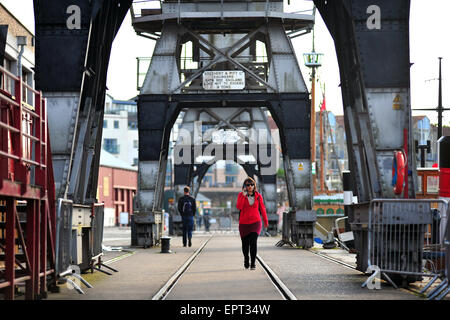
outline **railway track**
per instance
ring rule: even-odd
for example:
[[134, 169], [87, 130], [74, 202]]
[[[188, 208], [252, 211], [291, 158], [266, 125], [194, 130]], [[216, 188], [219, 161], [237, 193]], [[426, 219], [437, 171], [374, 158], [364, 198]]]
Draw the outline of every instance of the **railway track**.
[[[189, 258], [173, 275], [164, 285], [152, 298], [152, 300], [165, 300], [177, 283], [189, 269], [189, 268], [196, 259], [201, 256], [203, 251], [214, 236], [213, 233]], [[268, 279], [276, 289], [284, 300], [297, 300], [297, 298], [281, 280], [278, 276], [262, 258], [260, 255], [257, 255], [257, 261], [259, 265], [265, 273]], [[332, 262], [341, 266], [352, 270], [356, 270], [356, 267], [329, 256], [312, 250], [307, 250], [311, 253], [321, 258]]]
[[192, 263], [200, 254], [206, 246], [211, 239], [213, 238], [214, 234], [212, 234], [190, 257], [175, 273], [166, 283], [152, 298], [152, 300], [165, 300], [166, 296], [167, 296], [178, 281], [187, 270]]
[[318, 252], [311, 250], [307, 250], [310, 252], [324, 259], [331, 261], [335, 263], [343, 266], [350, 269], [355, 270], [357, 268], [351, 265], [341, 261], [337, 259], [335, 259], [319, 252]]
[[[364, 274], [364, 272], [362, 272], [356, 269], [356, 267], [341, 261], [337, 259], [335, 259], [319, 252], [316, 252], [312, 250], [307, 250], [310, 252], [324, 259], [328, 260], [345, 267], [350, 269], [355, 270]], [[406, 292], [417, 295], [423, 297], [425, 296], [418, 290], [411, 287], [407, 287], [405, 288], [397, 288], [398, 290]], [[387, 283], [387, 281], [383, 279], [379, 280], [383, 283]]]
[[[196, 259], [201, 256], [202, 252], [207, 246], [210, 241], [214, 236], [213, 233], [189, 258], [172, 276], [163, 286], [152, 298], [152, 300], [165, 300], [172, 290], [177, 284], [178, 282], [189, 269], [189, 268]], [[259, 255], [257, 255], [257, 260], [259, 265], [264, 271], [267, 276], [267, 278], [273, 285], [279, 293], [284, 300], [298, 300], [295, 296], [289, 289], [280, 279], [277, 275]]]
[[269, 278], [274, 286], [276, 287], [282, 296], [285, 300], [298, 300], [295, 296], [288, 288], [279, 278], [276, 274], [264, 261], [259, 255], [257, 255], [257, 259], [259, 263], [263, 268]]

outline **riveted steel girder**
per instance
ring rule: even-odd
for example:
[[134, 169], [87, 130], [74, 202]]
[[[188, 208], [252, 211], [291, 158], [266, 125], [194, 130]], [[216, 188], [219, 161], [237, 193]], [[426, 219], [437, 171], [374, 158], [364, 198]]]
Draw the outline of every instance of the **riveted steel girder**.
[[84, 0], [75, 2], [67, 0], [34, 0], [36, 28], [36, 87], [43, 92], [47, 99], [49, 128], [52, 139], [52, 153], [57, 197], [67, 197], [78, 203], [91, 203], [96, 202], [97, 185], [106, 84], [106, 76], [112, 42], [131, 4], [131, 0], [96, 1]]
[[[340, 69], [342, 91], [349, 161], [355, 186], [354, 194], [358, 196], [360, 201], [368, 201], [375, 197], [394, 197], [391, 181], [393, 151], [403, 150], [409, 155], [414, 151], [412, 142], [411, 125], [410, 90], [409, 27], [409, 0], [394, 1], [384, 0], [371, 1], [367, 0], [358, 1], [348, 0], [329, 1], [318, 0], [314, 1], [334, 40]], [[415, 156], [408, 156], [408, 167], [412, 172], [407, 183], [409, 197], [415, 197]]]
[[[140, 145], [139, 152], [139, 211], [149, 215], [159, 210], [161, 192], [164, 181], [163, 174], [167, 155], [169, 129], [180, 111], [186, 110], [183, 126], [193, 133], [197, 120], [213, 123], [218, 127], [226, 127], [235, 130], [242, 126], [257, 129], [268, 126], [265, 117], [255, 122], [257, 114], [263, 107], [270, 111], [279, 129], [291, 207], [295, 210], [312, 210], [310, 148], [310, 104], [309, 95], [291, 42], [286, 30], [294, 32], [309, 31], [313, 24], [313, 15], [284, 14], [282, 1], [251, 2], [247, 1], [212, 1], [199, 1], [164, 2], [160, 10], [143, 10], [139, 17], [133, 15], [133, 25], [137, 33], [151, 33], [157, 40], [152, 59], [140, 92], [138, 104], [139, 130]], [[205, 71], [239, 71], [245, 73], [245, 83], [242, 89], [226, 90], [203, 87], [202, 78]], [[183, 186], [192, 184], [195, 176], [198, 186], [207, 167], [200, 162], [196, 168], [190, 146], [182, 155], [192, 162], [175, 164], [175, 185], [177, 193], [181, 195]], [[265, 200], [270, 212], [276, 212], [276, 195], [275, 172], [264, 174], [266, 167], [261, 158], [257, 159], [258, 167], [256, 172], [260, 174], [264, 186], [261, 190], [266, 193]], [[184, 63], [180, 52], [186, 52], [187, 42], [191, 42], [190, 65]], [[215, 145], [199, 145], [194, 138], [192, 142], [195, 156], [196, 148], [201, 152]], [[257, 57], [256, 46], [263, 44], [265, 57]], [[246, 171], [252, 173], [257, 167], [245, 166]], [[250, 138], [240, 131], [239, 136], [245, 141]], [[176, 147], [184, 145], [179, 142]]]

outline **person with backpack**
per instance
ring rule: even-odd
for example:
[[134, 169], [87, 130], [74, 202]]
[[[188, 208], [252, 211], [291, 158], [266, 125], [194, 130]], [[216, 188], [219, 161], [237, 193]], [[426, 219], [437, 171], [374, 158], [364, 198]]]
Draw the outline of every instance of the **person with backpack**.
[[178, 204], [178, 210], [182, 218], [183, 242], [183, 247], [186, 247], [187, 242], [190, 248], [192, 245], [192, 234], [194, 223], [194, 217], [196, 213], [196, 203], [195, 199], [190, 194], [190, 187], [186, 186], [184, 189], [184, 196], [179, 199]]

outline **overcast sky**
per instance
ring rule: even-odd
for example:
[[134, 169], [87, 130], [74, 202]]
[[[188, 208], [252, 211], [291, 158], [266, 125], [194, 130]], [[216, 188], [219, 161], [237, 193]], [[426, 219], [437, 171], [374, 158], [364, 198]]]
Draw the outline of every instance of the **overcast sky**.
[[[444, 107], [450, 107], [450, 81], [445, 81], [450, 74], [450, 42], [448, 34], [450, 30], [450, 0], [411, 0], [410, 25], [410, 61], [414, 63], [411, 69], [411, 108], [437, 107], [438, 82], [434, 79], [438, 78], [438, 57], [442, 56], [443, 100]], [[154, 47], [154, 41], [137, 36], [131, 25], [130, 13], [126, 17], [113, 44], [107, 81], [108, 93], [116, 99], [129, 99], [138, 94], [136, 87], [136, 57], [150, 57]], [[336, 114], [343, 114], [338, 66], [333, 41], [318, 13], [316, 19], [315, 44], [316, 52], [324, 53], [323, 64], [319, 71], [319, 82], [326, 85], [326, 108]], [[34, 33], [34, 17], [32, 0], [0, 0], [3, 4]], [[309, 84], [309, 71], [303, 64], [303, 53], [311, 51], [312, 38], [310, 34], [292, 40], [305, 80]], [[312, 8], [312, 1], [301, 0], [291, 1], [291, 5], [286, 7], [285, 12], [293, 12]], [[413, 115], [426, 114], [433, 123], [437, 123], [437, 112], [413, 111]], [[450, 125], [450, 111], [445, 111], [444, 116], [444, 125]], [[321, 95], [320, 84], [316, 97], [316, 101], [320, 100]]]

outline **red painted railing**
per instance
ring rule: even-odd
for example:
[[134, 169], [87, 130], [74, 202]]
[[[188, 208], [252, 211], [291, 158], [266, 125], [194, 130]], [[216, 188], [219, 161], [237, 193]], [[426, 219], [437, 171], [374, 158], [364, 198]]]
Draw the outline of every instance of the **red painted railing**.
[[54, 185], [45, 102], [41, 92], [37, 91], [4, 68], [0, 67], [0, 206], [0, 295], [3, 293], [5, 299], [14, 299], [15, 290], [20, 283], [25, 283], [25, 295], [27, 299], [35, 299], [45, 297], [47, 293], [47, 278], [50, 273], [54, 282], [56, 219], [54, 201]]

